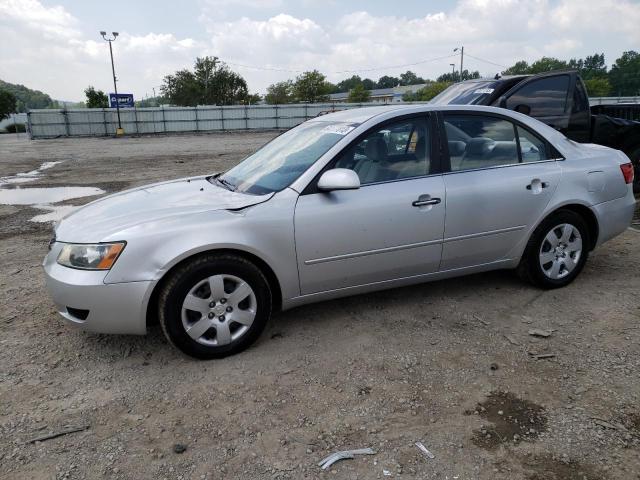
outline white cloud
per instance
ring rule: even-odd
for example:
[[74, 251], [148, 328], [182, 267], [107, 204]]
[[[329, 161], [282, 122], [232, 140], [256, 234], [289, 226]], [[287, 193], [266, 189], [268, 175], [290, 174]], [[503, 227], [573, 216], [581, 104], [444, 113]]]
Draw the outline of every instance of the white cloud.
[[[419, 63], [411, 67], [383, 69], [358, 73], [364, 77], [377, 78], [385, 74], [398, 75], [408, 68], [424, 77], [433, 77], [450, 70], [449, 63], [459, 64], [459, 57], [452, 52], [454, 47], [465, 45], [465, 67], [491, 76], [501, 67], [478, 60], [483, 59], [508, 66], [521, 59], [533, 60], [544, 55], [563, 58], [580, 57], [602, 51], [610, 64], [623, 52], [640, 44], [640, 4], [634, 0], [458, 0], [452, 8], [441, 9], [426, 1], [424, 10], [401, 14], [375, 14], [370, 11], [353, 11], [344, 2], [334, 2], [329, 10], [324, 9], [322, 18], [293, 14], [288, 6], [292, 0], [201, 0], [199, 21], [193, 21], [193, 33], [184, 39], [169, 31], [154, 31], [140, 18], [140, 31], [123, 31], [113, 46], [120, 89], [140, 95], [161, 84], [163, 75], [191, 65], [198, 55], [214, 55], [229, 63], [247, 79], [251, 90], [263, 92], [270, 83], [295, 76], [297, 71], [317, 69], [327, 74], [330, 80], [337, 81], [351, 74], [337, 72], [384, 66]], [[110, 91], [110, 68], [107, 45], [92, 34], [88, 36], [82, 31], [83, 23], [64, 7], [43, 5], [39, 0], [0, 0], [0, 35], [4, 43], [0, 52], [0, 78], [21, 83], [49, 92], [57, 98], [80, 99], [87, 84]], [[318, 11], [317, 0], [305, 0], [296, 4], [297, 11]], [[244, 68], [238, 64], [288, 70], [278, 71]], [[448, 55], [452, 57], [428, 62], [420, 61]], [[6, 39], [18, 39], [9, 46]]]

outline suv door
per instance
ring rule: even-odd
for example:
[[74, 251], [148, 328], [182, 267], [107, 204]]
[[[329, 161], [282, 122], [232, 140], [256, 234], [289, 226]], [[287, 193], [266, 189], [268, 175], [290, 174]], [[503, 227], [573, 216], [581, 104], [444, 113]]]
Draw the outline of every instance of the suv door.
[[570, 94], [574, 89], [577, 76], [575, 72], [561, 72], [534, 76], [518, 84], [506, 93], [500, 103], [501, 107], [527, 114], [565, 133], [569, 127], [572, 108], [573, 98]]
[[447, 203], [441, 270], [449, 270], [494, 263], [511, 259], [514, 248], [527, 240], [532, 226], [536, 224], [551, 198], [560, 180], [560, 168], [554, 158], [554, 151], [550, 145], [530, 130], [502, 116], [477, 112], [458, 112], [448, 111], [442, 114], [441, 128], [446, 139], [442, 147], [448, 152], [443, 164]]
[[432, 143], [433, 128], [427, 115], [402, 118], [376, 126], [357, 139], [340, 153], [324, 170], [331, 168], [351, 168], [360, 176], [361, 186], [358, 190], [319, 192], [316, 187], [319, 175], [300, 196], [296, 206], [294, 224], [301, 293], [307, 294], [409, 277], [437, 271], [440, 263], [445, 213], [445, 188]]

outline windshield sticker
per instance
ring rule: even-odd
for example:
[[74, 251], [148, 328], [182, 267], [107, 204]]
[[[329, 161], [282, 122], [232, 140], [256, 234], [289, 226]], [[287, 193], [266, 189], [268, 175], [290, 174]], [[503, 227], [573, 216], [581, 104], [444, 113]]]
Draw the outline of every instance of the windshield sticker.
[[495, 89], [491, 88], [482, 88], [474, 91], [474, 94], [489, 94], [493, 93]]
[[333, 124], [325, 127], [322, 131], [328, 133], [332, 133], [344, 136], [356, 128], [350, 125], [337, 124]]

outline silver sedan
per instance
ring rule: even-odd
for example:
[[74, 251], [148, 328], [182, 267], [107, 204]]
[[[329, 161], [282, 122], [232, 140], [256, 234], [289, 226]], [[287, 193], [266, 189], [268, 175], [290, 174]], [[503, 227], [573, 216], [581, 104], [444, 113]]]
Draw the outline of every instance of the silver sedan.
[[241, 351], [255, 341], [274, 311], [327, 299], [496, 269], [516, 269], [523, 278], [542, 288], [564, 287], [579, 275], [591, 250], [624, 231], [632, 219], [635, 203], [632, 191], [633, 169], [629, 159], [619, 151], [595, 145], [577, 144], [533, 118], [502, 109], [468, 106], [442, 107], [416, 105], [373, 107], [338, 112], [322, 116], [287, 131], [225, 173], [169, 181], [117, 193], [84, 206], [58, 223], [44, 266], [48, 289], [61, 315], [72, 324], [97, 333], [145, 334], [148, 322], [158, 320], [170, 342], [184, 352], [198, 358], [221, 357]]

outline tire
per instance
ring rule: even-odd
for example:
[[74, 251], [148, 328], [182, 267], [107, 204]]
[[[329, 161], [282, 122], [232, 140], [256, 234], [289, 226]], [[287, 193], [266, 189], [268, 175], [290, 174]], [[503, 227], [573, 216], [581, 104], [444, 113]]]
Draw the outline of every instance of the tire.
[[158, 299], [158, 309], [160, 325], [169, 342], [184, 353], [197, 359], [208, 359], [221, 358], [241, 352], [256, 341], [266, 326], [272, 311], [272, 296], [268, 282], [261, 270], [248, 260], [232, 254], [207, 254], [192, 259], [173, 272], [161, 289]]
[[535, 229], [529, 241], [517, 270], [521, 278], [541, 288], [548, 289], [564, 287], [573, 281], [583, 269], [588, 257], [590, 241], [588, 228], [586, 223], [580, 215], [570, 210], [560, 210], [547, 218]]

